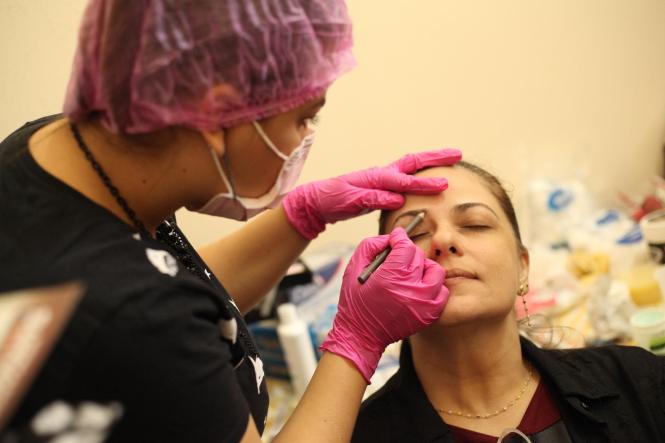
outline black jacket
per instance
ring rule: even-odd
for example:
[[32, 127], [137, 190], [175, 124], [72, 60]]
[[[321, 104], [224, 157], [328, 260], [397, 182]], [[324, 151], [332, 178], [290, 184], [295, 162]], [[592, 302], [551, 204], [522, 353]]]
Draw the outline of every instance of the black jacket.
[[[665, 442], [665, 360], [639, 348], [623, 346], [610, 346], [561, 351], [540, 349], [527, 340], [521, 339], [522, 355], [536, 367], [551, 393], [573, 442]], [[406, 342], [402, 348], [399, 371], [378, 391], [363, 403], [353, 436], [352, 442], [452, 442], [452, 434], [428, 400], [415, 373], [409, 346]]]

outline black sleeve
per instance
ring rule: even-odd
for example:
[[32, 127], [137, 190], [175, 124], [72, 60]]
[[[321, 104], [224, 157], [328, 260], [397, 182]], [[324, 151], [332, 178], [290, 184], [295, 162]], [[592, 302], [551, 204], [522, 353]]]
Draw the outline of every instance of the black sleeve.
[[123, 306], [99, 331], [86, 353], [86, 371], [80, 376], [87, 378], [101, 398], [121, 402], [125, 414], [112, 433], [110, 442], [123, 442], [236, 442], [240, 440], [245, 432], [250, 411], [235, 375], [228, 344], [220, 338], [218, 324], [219, 311], [204, 291], [195, 288], [191, 291], [172, 290], [137, 296]]

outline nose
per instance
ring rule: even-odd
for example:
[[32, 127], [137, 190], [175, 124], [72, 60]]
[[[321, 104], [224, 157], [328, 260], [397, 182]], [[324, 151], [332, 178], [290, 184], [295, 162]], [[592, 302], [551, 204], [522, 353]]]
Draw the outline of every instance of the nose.
[[431, 258], [438, 261], [446, 258], [450, 256], [461, 256], [462, 254], [461, 246], [454, 233], [448, 230], [440, 233], [438, 231], [431, 239], [429, 254], [429, 258]]
[[[451, 246], [448, 248], [448, 252], [452, 255], [456, 255], [457, 253], [457, 248], [453, 246]], [[443, 250], [441, 249], [435, 249], [434, 254], [436, 257], [440, 257], [443, 253]]]

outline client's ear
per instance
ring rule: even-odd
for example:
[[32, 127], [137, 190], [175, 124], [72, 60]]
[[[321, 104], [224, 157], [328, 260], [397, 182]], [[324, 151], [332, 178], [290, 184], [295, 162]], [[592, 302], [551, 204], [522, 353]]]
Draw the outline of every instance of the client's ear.
[[201, 131], [202, 136], [208, 145], [213, 148], [218, 157], [222, 157], [225, 151], [225, 137], [224, 130], [214, 131], [216, 132]]
[[530, 257], [527, 249], [523, 247], [520, 250], [520, 272], [519, 277], [520, 277], [519, 281], [528, 282], [529, 274]]

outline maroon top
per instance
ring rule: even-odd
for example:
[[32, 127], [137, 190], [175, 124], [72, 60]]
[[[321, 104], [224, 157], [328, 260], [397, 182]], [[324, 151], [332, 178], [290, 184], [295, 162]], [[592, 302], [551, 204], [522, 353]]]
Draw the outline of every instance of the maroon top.
[[[561, 420], [559, 412], [545, 384], [541, 381], [536, 390], [520, 423], [517, 428], [525, 434], [531, 436], [542, 432], [553, 426]], [[498, 436], [493, 436], [450, 425], [448, 425], [456, 443], [496, 443]]]

